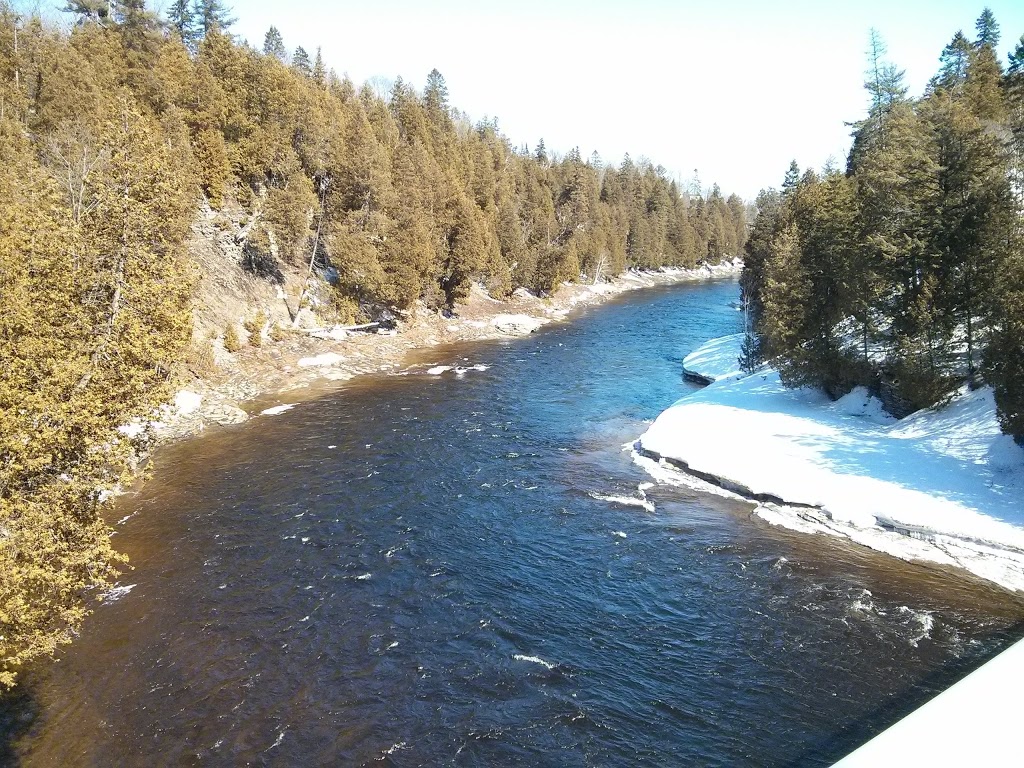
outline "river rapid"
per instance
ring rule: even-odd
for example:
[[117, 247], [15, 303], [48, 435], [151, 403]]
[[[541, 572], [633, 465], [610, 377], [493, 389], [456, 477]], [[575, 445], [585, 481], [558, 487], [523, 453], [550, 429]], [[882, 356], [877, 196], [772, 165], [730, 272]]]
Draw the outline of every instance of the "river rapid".
[[637, 291], [523, 338], [426, 350], [400, 375], [364, 376], [289, 409], [159, 450], [152, 480], [117, 504], [115, 544], [132, 558], [117, 599], [99, 606], [74, 644], [28, 675], [20, 693], [1, 712], [0, 761], [29, 766], [276, 765], [513, 766], [825, 766], [1023, 634], [1024, 600], [954, 571], [906, 563], [829, 538], [792, 533], [752, 518], [750, 504], [653, 482], [624, 450], [664, 408], [693, 388], [680, 377], [680, 359], [706, 340], [741, 329], [735, 280]]

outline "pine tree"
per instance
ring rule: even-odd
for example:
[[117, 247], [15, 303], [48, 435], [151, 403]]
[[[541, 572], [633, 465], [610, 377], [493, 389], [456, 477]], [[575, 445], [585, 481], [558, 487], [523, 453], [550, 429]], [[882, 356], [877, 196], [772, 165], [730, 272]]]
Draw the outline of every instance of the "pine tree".
[[962, 31], [958, 31], [954, 36], [949, 44], [945, 46], [940, 57], [940, 71], [931, 81], [931, 88], [941, 87], [956, 93], [961, 90], [966, 80], [968, 68], [974, 48], [965, 37]]
[[977, 115], [970, 111], [969, 104], [935, 93], [927, 102], [927, 114], [936, 134], [939, 195], [936, 209], [933, 246], [938, 257], [937, 267], [939, 280], [937, 306], [948, 314], [948, 323], [961, 325], [966, 333], [967, 375], [974, 376], [979, 341], [984, 342], [990, 308], [986, 300], [995, 279], [999, 253], [1005, 244], [1012, 216], [1005, 158], [999, 140], [985, 131]]
[[976, 22], [975, 27], [978, 35], [974, 45], [979, 49], [986, 46], [992, 49], [997, 47], [1000, 39], [999, 26], [990, 8], [985, 7]]
[[869, 365], [871, 342], [892, 341], [891, 331], [914, 333], [906, 323], [907, 305], [925, 269], [930, 228], [926, 221], [936, 206], [937, 182], [928, 126], [919, 119], [910, 103], [901, 103], [894, 106], [884, 118], [883, 131], [865, 134], [856, 170], [857, 234], [853, 271], [857, 276], [852, 314], [861, 326], [860, 341], [862, 362]]
[[113, 22], [112, 7], [110, 0], [68, 0], [67, 5], [61, 10], [78, 15], [80, 23], [91, 21], [92, 22], [105, 25]]
[[1008, 56], [1008, 73], [1012, 75], [1024, 74], [1024, 35], [1023, 33], [1015, 48]]
[[1010, 172], [1012, 186], [1018, 202], [1018, 207], [1024, 208], [1024, 34], [1009, 57], [1009, 64], [1004, 80], [1005, 103], [1007, 118], [1007, 124], [1010, 134], [1009, 146], [1011, 167]]
[[198, 35], [195, 25], [196, 19], [192, 5], [191, 0], [174, 0], [168, 10], [168, 22], [171, 28], [175, 30], [183, 44], [190, 50], [195, 52], [198, 41]]
[[791, 194], [797, 186], [800, 179], [800, 170], [794, 158], [791, 162], [784, 179], [782, 186], [782, 194], [785, 196]]
[[994, 295], [995, 305], [991, 338], [985, 354], [985, 378], [992, 386], [1003, 431], [1013, 436], [1024, 446], [1024, 243], [1019, 229], [1007, 245], [1002, 265], [1002, 273]]
[[232, 10], [226, 6], [222, 0], [194, 0], [193, 9], [193, 17], [198, 33], [198, 37], [203, 38], [215, 31], [226, 34], [228, 29], [235, 23], [236, 19], [230, 16]]
[[284, 63], [287, 57], [287, 53], [281, 33], [275, 26], [271, 26], [266, 33], [263, 45], [263, 51], [264, 55], [271, 56]]
[[312, 67], [309, 56], [305, 49], [299, 45], [295, 50], [292, 56], [292, 62], [291, 66], [302, 75], [308, 77], [312, 75]]
[[873, 28], [870, 31], [868, 55], [868, 67], [864, 85], [871, 97], [870, 113], [877, 116], [897, 102], [906, 98], [906, 89], [903, 83], [904, 72], [891, 63], [884, 60], [887, 49], [878, 31]]
[[772, 243], [777, 234], [788, 223], [788, 211], [783, 211], [781, 195], [775, 189], [761, 190], [755, 201], [756, 213], [744, 250], [744, 266], [740, 281], [741, 292], [745, 309], [750, 317], [750, 327], [757, 330], [763, 310], [761, 296], [765, 278], [765, 266], [770, 256]]
[[541, 138], [538, 143], [533, 156], [538, 163], [545, 166], [548, 162], [548, 158], [543, 137]]
[[1003, 75], [1002, 70], [992, 46], [986, 44], [980, 47], [971, 58], [964, 84], [963, 95], [976, 117], [985, 122], [993, 123], [1003, 121], [1006, 116], [1006, 106], [1003, 89]]
[[435, 68], [428, 74], [426, 86], [424, 92], [424, 101], [428, 111], [434, 113], [446, 113], [448, 108], [448, 90], [444, 78], [439, 71]]
[[813, 300], [804, 309], [796, 331], [802, 340], [799, 350], [791, 358], [790, 378], [824, 388], [833, 397], [841, 396], [855, 383], [839, 333], [839, 324], [850, 315], [857, 302], [854, 297], [864, 276], [851, 272], [855, 227], [855, 207], [852, 181], [842, 174], [832, 173], [820, 179], [805, 173], [791, 200], [793, 221], [799, 235], [800, 268]]
[[318, 45], [311, 73], [312, 77], [315, 82], [321, 85], [326, 85], [326, 73], [320, 47]]

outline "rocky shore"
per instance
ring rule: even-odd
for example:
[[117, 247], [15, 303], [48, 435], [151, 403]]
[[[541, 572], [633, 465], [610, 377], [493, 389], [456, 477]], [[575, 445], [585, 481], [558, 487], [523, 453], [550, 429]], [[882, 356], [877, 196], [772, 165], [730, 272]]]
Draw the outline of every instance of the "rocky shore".
[[297, 402], [322, 390], [311, 390], [313, 383], [341, 382], [362, 374], [401, 370], [410, 351], [443, 344], [525, 335], [550, 322], [563, 321], [573, 310], [602, 302], [627, 291], [656, 286], [739, 276], [743, 263], [739, 259], [719, 265], [696, 268], [624, 273], [611, 281], [594, 284], [565, 283], [553, 297], [540, 298], [520, 288], [507, 300], [493, 299], [478, 285], [453, 316], [445, 316], [419, 307], [400, 320], [394, 329], [329, 327], [290, 332], [283, 339], [231, 354], [218, 350], [216, 372], [184, 383], [173, 402], [167, 405], [152, 426], [157, 443], [181, 439], [213, 427], [241, 423], [276, 403]]

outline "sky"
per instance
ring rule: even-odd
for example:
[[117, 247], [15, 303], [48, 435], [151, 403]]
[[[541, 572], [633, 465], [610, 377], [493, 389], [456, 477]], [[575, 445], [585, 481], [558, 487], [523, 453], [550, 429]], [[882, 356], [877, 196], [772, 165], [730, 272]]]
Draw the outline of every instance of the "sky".
[[[704, 189], [717, 182], [723, 191], [752, 200], [761, 188], [780, 185], [790, 161], [820, 169], [830, 158], [842, 165], [850, 143], [848, 124], [864, 116], [868, 100], [863, 85], [869, 30], [876, 27], [888, 46], [888, 59], [904, 70], [911, 95], [919, 95], [938, 66], [938, 55], [959, 28], [974, 39], [974, 24], [985, 3], [943, 0], [848, 0], [830, 1], [684, 0], [514, 0], [374, 0], [352, 3], [317, 0], [226, 0], [238, 20], [230, 31], [260, 48], [267, 28], [277, 25], [289, 50], [301, 45], [312, 55], [320, 45], [326, 64], [360, 84], [369, 80], [382, 88], [399, 76], [421, 90], [433, 67], [444, 75], [451, 103], [475, 120], [497, 117], [500, 130], [516, 145], [534, 147], [542, 137], [548, 149], [563, 154], [577, 146], [586, 158], [595, 150], [606, 163], [618, 164], [627, 151], [634, 159], [645, 157], [687, 184], [696, 171]], [[1003, 36], [998, 49], [1002, 62], [1024, 32], [1024, 0], [989, 0]]]

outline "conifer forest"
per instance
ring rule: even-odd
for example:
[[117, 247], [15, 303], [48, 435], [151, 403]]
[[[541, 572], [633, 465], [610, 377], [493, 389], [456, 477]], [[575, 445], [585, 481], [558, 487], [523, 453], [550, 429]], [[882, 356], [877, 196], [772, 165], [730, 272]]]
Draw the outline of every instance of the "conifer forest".
[[117, 427], [147, 416], [170, 396], [191, 340], [196, 269], [185, 242], [200, 206], [241, 205], [249, 218], [244, 230], [246, 263], [253, 274], [274, 282], [283, 263], [331, 272], [334, 310], [349, 323], [422, 304], [431, 311], [454, 312], [476, 282], [500, 298], [520, 287], [545, 295], [565, 281], [606, 279], [625, 270], [697, 265], [740, 254], [746, 237], [745, 204], [739, 197], [681, 189], [660, 166], [627, 157], [615, 168], [575, 150], [558, 157], [543, 146], [513, 147], [494, 121], [473, 122], [450, 103], [444, 78], [434, 69], [421, 89], [400, 79], [384, 94], [327, 70], [320, 51], [290, 50], [273, 26], [258, 49], [231, 36], [231, 11], [218, 0], [174, 0], [162, 18], [141, 0], [70, 0], [59, 24], [0, 1], [0, 605], [0, 688], [11, 685], [25, 663], [71, 640], [95, 595], [115, 578], [124, 561], [112, 547], [98, 490], [135, 473], [133, 446]]
[[598, 282], [628, 271], [713, 264], [745, 253], [741, 287], [747, 329], [741, 364], [749, 373], [768, 362], [788, 385], [819, 387], [835, 398], [864, 385], [897, 417], [943, 402], [963, 386], [992, 385], [1003, 431], [1024, 440], [1024, 38], [1006, 46], [992, 12], [984, 10], [971, 36], [957, 32], [940, 53], [938, 70], [920, 97], [911, 97], [878, 32], [869, 37], [866, 116], [852, 124], [853, 142], [845, 164], [804, 171], [792, 162], [779, 189], [765, 189], [753, 203], [695, 183], [682, 188], [664, 168], [642, 157], [609, 164], [596, 154], [512, 145], [495, 120], [471, 118], [452, 104], [441, 72], [405, 73], [426, 80], [360, 86], [326, 66], [322, 50], [291, 49], [273, 26], [258, 47], [232, 36], [232, 11], [220, 0], [172, 0], [160, 14], [142, 0], [69, 0], [60, 20], [49, 20], [0, 0], [0, 691], [12, 687], [25, 665], [72, 639], [95, 599], [125, 568], [103, 516], [106, 489], [137, 475], [138, 446], [118, 427], [149, 417], [171, 398], [196, 343], [193, 318], [199, 268], [188, 248], [193, 224], [202, 211], [242, 208], [244, 266], [255, 279], [282, 284], [282, 267], [311, 274], [330, 295], [330, 310], [344, 323], [363, 323], [413, 309], [454, 315], [477, 283], [499, 300], [522, 288], [543, 297], [568, 281]]
[[748, 243], [742, 286], [750, 321], [742, 363], [751, 371], [764, 359], [778, 367], [786, 384], [822, 387], [835, 398], [862, 384], [880, 396], [890, 412], [899, 416], [942, 402], [963, 385], [991, 384], [1004, 432], [1024, 437], [1024, 35], [1011, 50], [1005, 68], [1001, 60], [999, 24], [987, 8], [977, 20], [974, 40], [958, 31], [941, 52], [940, 66], [921, 98], [909, 98], [899, 67], [887, 60], [884, 43], [876, 31], [871, 34], [865, 86], [869, 100], [868, 116], [853, 125], [853, 143], [845, 166], [802, 172], [793, 162], [780, 189], [761, 192]]

